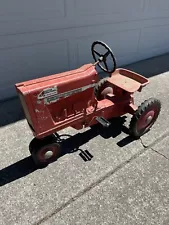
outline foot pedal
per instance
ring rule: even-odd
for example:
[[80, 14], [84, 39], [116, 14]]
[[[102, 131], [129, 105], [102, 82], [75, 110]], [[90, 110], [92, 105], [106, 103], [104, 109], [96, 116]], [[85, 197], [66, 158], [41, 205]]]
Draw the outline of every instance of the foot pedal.
[[88, 150], [83, 151], [82, 149], [81, 152], [79, 155], [85, 162], [88, 161], [89, 161], [93, 158], [93, 154], [92, 156]]
[[104, 127], [108, 127], [112, 124], [104, 118], [102, 117], [96, 117], [97, 122], [98, 122]]

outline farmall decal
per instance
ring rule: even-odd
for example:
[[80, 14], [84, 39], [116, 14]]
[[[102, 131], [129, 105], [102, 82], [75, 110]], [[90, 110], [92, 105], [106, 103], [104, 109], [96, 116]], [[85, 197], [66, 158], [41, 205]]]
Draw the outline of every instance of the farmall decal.
[[57, 87], [51, 87], [53, 88], [48, 88], [43, 90], [38, 96], [38, 100], [42, 100], [43, 99], [51, 96], [56, 95], [58, 94]]
[[44, 103], [46, 104], [50, 104], [56, 102], [61, 98], [65, 98], [71, 96], [73, 94], [75, 94], [86, 90], [95, 86], [95, 84], [91, 84], [80, 88], [74, 89], [66, 92], [60, 93], [58, 95], [57, 87], [56, 87], [45, 89], [38, 95], [38, 100], [40, 100], [44, 99]]

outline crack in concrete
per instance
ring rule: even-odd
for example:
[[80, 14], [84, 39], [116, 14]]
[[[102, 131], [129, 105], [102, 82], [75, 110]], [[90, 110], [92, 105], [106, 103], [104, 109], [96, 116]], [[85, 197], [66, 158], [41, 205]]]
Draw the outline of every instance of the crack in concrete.
[[169, 158], [167, 157], [163, 154], [152, 148], [150, 148], [151, 150], [164, 157], [165, 159], [169, 160]]
[[143, 147], [143, 148], [147, 148], [146, 144], [145, 146], [142, 139], [140, 136], [140, 139], [139, 139]]
[[162, 154], [161, 154], [152, 148], [156, 143], [162, 140], [168, 135], [169, 131], [168, 131], [165, 133], [160, 137], [158, 139], [148, 146], [146, 146], [141, 138], [139, 139], [143, 147], [144, 148], [137, 153], [132, 156], [127, 160], [122, 163], [114, 169], [110, 171], [103, 176], [99, 179], [94, 182], [78, 193], [73, 197], [68, 200], [68, 201], [64, 203], [59, 207], [52, 212], [41, 219], [37, 222], [36, 221], [35, 225], [39, 225], [46, 221], [58, 213], [71, 204], [88, 192], [92, 189], [99, 185], [101, 183], [108, 178], [117, 172], [121, 169], [123, 168], [131, 162], [133, 161], [140, 156], [149, 150], [152, 150], [156, 152], [164, 157], [168, 160], [169, 160], [169, 159]]
[[155, 145], [162, 140], [167, 136], [168, 136], [169, 132], [169, 130], [167, 130], [167, 131], [157, 138], [155, 141], [148, 145], [145, 145], [141, 137], [140, 138], [141, 144], [142, 144], [144, 148], [151, 148]]

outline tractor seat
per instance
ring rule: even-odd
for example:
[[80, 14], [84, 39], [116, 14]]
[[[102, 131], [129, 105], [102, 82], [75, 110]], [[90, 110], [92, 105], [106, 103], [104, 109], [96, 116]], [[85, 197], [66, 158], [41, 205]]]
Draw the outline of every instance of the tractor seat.
[[124, 69], [116, 69], [116, 70], [108, 80], [111, 83], [115, 86], [126, 91], [126, 92], [133, 93], [137, 91], [139, 91], [140, 88], [144, 86], [148, 83], [148, 80], [144, 77], [138, 74], [128, 70]]

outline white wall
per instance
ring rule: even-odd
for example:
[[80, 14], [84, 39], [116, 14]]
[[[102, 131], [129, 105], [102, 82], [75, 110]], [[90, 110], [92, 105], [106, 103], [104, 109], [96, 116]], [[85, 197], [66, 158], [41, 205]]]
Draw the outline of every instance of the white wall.
[[85, 63], [94, 61], [91, 56], [90, 47], [93, 41], [97, 39], [104, 41], [111, 47], [116, 56], [117, 60], [119, 66], [149, 57], [161, 54], [169, 51], [169, 0], [84, 0], [2, 0], [0, 4], [0, 74], [1, 80], [0, 85], [0, 99], [6, 98], [15, 95], [14, 83], [18, 82], [63, 71], [75, 68]]

